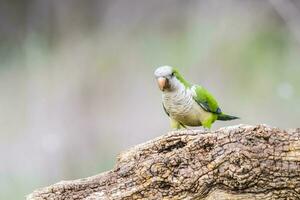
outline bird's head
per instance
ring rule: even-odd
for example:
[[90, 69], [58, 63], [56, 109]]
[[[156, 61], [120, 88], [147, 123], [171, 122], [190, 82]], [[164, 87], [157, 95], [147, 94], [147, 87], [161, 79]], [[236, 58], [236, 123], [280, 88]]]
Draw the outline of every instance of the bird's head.
[[154, 74], [157, 80], [158, 85], [161, 91], [173, 91], [177, 90], [181, 87], [187, 86], [190, 84], [186, 82], [176, 69], [170, 66], [160, 66], [162, 67], [158, 67], [155, 71]]

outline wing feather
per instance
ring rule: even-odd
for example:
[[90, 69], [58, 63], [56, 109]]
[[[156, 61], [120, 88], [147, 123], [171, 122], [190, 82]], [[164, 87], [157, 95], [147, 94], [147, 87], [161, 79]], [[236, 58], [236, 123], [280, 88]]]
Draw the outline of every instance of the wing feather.
[[197, 85], [193, 85], [193, 87], [191, 88], [193, 92], [193, 98], [205, 111], [217, 114], [221, 114], [222, 112], [218, 105], [217, 101], [214, 98], [206, 89], [201, 86]]

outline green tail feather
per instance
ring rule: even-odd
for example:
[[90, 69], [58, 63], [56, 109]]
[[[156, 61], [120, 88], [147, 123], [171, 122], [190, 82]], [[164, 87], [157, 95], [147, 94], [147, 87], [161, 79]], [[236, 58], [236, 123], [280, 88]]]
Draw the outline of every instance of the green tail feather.
[[219, 114], [217, 118], [217, 120], [225, 121], [239, 119], [239, 117], [229, 115], [223, 114]]

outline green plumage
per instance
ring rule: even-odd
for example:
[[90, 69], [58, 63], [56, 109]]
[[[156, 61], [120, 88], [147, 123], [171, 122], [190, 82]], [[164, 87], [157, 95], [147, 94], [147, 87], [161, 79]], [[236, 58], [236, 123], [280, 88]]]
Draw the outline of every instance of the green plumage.
[[225, 114], [222, 112], [217, 102], [213, 96], [206, 89], [199, 85], [194, 85], [185, 80], [179, 72], [175, 69], [171, 67], [167, 66], [159, 67], [155, 72], [155, 77], [165, 79], [166, 83], [164, 87], [160, 86], [163, 92], [163, 106], [165, 111], [171, 120], [171, 124], [172, 128], [179, 128], [187, 126], [203, 126], [209, 129], [216, 120], [220, 120], [224, 121], [238, 119], [238, 117], [233, 116]]
[[217, 102], [211, 94], [205, 89], [201, 86], [197, 85], [194, 85], [196, 96], [194, 96], [194, 100], [205, 110], [208, 112], [219, 114], [221, 113], [221, 109], [219, 107]]

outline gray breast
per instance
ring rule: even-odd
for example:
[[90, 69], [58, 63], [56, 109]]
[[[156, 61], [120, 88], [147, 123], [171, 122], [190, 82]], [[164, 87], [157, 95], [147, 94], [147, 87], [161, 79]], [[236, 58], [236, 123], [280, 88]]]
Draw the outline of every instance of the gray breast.
[[188, 114], [191, 110], [193, 105], [193, 100], [192, 95], [190, 90], [181, 90], [181, 91], [165, 93], [163, 96], [163, 102], [167, 112], [172, 116], [176, 118], [178, 116], [184, 116]]

